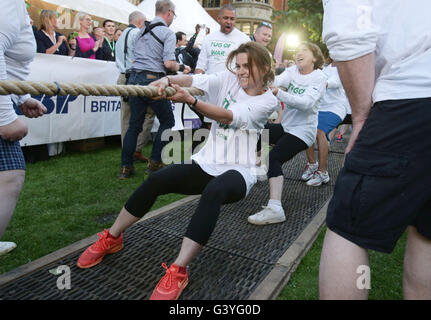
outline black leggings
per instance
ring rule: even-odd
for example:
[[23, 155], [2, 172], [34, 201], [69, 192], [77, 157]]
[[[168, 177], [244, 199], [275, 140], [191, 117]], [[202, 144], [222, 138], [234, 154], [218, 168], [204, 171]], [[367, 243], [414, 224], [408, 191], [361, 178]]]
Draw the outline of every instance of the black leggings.
[[[269, 143], [275, 145], [272, 149], [269, 154], [269, 166], [267, 175], [268, 179], [275, 177], [283, 176], [282, 165], [291, 159], [297, 154], [302, 151], [307, 149], [308, 147], [304, 141], [293, 135], [285, 132], [281, 124], [276, 124], [268, 123], [265, 125], [265, 129], [269, 129]], [[261, 147], [260, 139], [256, 150], [260, 151]]]
[[202, 194], [198, 207], [193, 215], [186, 232], [185, 236], [202, 245], [206, 244], [214, 229], [219, 216], [221, 205], [236, 202], [244, 198], [246, 194], [246, 184], [244, 178], [238, 171], [230, 170], [217, 177], [212, 176], [203, 171], [199, 165], [194, 163], [190, 164], [174, 164], [155, 172], [150, 175], [132, 195], [125, 204], [125, 209], [134, 216], [140, 218], [146, 214], [151, 208], [159, 195], [174, 193], [189, 195], [193, 195]]

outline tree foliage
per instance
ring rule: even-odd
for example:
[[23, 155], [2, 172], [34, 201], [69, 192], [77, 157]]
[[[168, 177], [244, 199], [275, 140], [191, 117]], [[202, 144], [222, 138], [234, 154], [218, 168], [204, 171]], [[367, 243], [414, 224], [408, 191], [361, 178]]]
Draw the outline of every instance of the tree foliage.
[[288, 0], [287, 5], [288, 9], [285, 11], [274, 10], [273, 17], [273, 21], [275, 21], [275, 27], [279, 36], [283, 32], [294, 32], [300, 35], [301, 39], [311, 41], [321, 46], [323, 46], [321, 35], [322, 35], [323, 10], [322, 1], [320, 0]]

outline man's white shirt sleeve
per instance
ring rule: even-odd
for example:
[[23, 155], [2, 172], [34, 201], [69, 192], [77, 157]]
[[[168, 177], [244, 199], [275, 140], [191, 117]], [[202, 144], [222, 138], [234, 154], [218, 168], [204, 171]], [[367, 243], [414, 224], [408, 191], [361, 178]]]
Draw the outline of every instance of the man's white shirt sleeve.
[[[7, 0], [0, 2], [0, 80], [7, 80], [7, 70], [5, 54], [7, 50], [13, 46], [14, 41], [19, 34], [20, 30], [20, 20], [18, 16], [19, 11], [18, 10], [16, 1]], [[17, 116], [13, 108], [11, 97], [3, 95], [0, 98], [0, 126], [4, 126], [16, 120]]]
[[349, 61], [366, 55], [375, 51], [377, 43], [379, 30], [373, 23], [373, 17], [372, 4], [373, 0], [324, 0], [324, 7], [323, 31], [322, 38], [329, 50], [331, 58], [336, 61]]

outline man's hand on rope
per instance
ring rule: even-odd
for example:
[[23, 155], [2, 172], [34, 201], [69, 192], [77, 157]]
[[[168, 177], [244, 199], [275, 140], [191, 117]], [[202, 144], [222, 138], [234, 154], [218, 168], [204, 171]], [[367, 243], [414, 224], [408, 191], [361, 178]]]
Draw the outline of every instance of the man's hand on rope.
[[47, 110], [45, 106], [39, 101], [35, 99], [31, 98], [28, 98], [20, 107], [20, 108], [24, 115], [29, 118], [36, 118], [42, 116], [45, 112], [46, 114]]
[[154, 100], [159, 100], [168, 98], [166, 96], [166, 94], [165, 89], [170, 85], [168, 77], [164, 77], [160, 79], [153, 82], [149, 84], [149, 86], [153, 86], [158, 88], [158, 96], [154, 97], [151, 98]]
[[9, 124], [4, 126], [0, 126], [0, 137], [4, 140], [12, 142], [21, 140], [23, 138], [27, 135], [28, 130], [27, 126], [25, 122], [22, 118], [17, 118], [16, 120]]

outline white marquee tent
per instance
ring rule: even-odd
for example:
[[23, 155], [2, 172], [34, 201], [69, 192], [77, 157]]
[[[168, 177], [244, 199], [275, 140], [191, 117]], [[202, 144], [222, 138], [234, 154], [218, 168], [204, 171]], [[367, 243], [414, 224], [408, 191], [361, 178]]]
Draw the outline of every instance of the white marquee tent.
[[[196, 24], [204, 24], [210, 28], [211, 32], [219, 29], [220, 27], [218, 23], [207, 13], [197, 0], [172, 0], [176, 7], [175, 12], [177, 16], [170, 27], [175, 32], [182, 31], [189, 37], [195, 33], [195, 28]], [[144, 12], [148, 20], [152, 20], [155, 15], [155, 6], [156, 0], [145, 0], [137, 6], [140, 10]]]
[[93, 16], [96, 16], [104, 19], [108, 19], [128, 25], [128, 17], [130, 13], [134, 11], [139, 10], [135, 5], [126, 0], [41, 0], [37, 1], [33, 0], [29, 0], [30, 3], [36, 4], [40, 3], [39, 7], [43, 7], [43, 3], [59, 6], [57, 10], [59, 12], [60, 8], [64, 8], [79, 11], [85, 12]]

